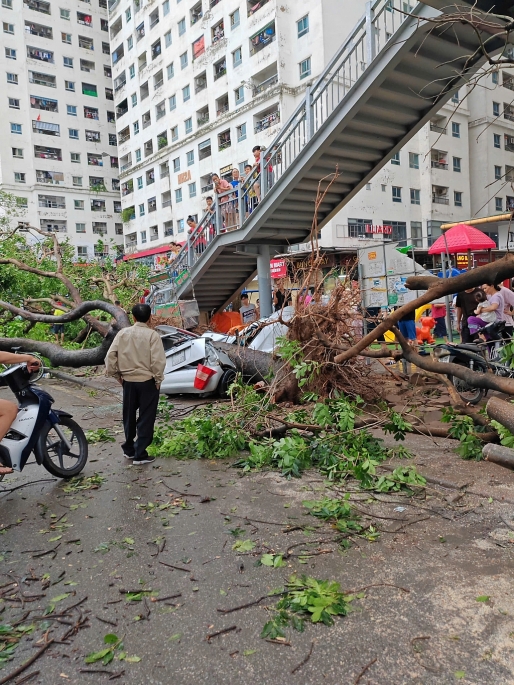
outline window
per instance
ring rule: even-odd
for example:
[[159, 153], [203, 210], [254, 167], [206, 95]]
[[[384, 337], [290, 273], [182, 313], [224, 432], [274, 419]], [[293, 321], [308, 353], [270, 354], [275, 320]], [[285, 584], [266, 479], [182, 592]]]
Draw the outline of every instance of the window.
[[411, 244], [416, 247], [422, 247], [423, 243], [422, 234], [422, 222], [417, 222], [411, 221]]
[[127, 48], [129, 52], [132, 48], [133, 50], [133, 36], [129, 36], [127, 39]]
[[77, 223], [75, 224], [76, 228], [76, 233], [85, 233], [86, 231], [86, 224], [84, 223]]
[[75, 90], [75, 82], [65, 80], [65, 88], [67, 91], [74, 92]]
[[503, 199], [499, 197], [495, 197], [495, 211], [499, 212], [503, 211]]
[[166, 48], [172, 45], [172, 36], [171, 31], [169, 31], [164, 34], [165, 46]]
[[18, 109], [20, 109], [20, 100], [15, 98], [8, 98], [9, 104], [9, 108]]
[[186, 119], [184, 123], [185, 125], [185, 134], [187, 135], [191, 133], [192, 133], [193, 128], [193, 124], [191, 116], [190, 118]]
[[67, 44], [71, 44], [72, 42], [72, 35], [68, 33], [61, 32], [61, 39], [63, 43]]
[[184, 219], [179, 219], [177, 222], [177, 229], [179, 233], [184, 232]]
[[76, 163], [80, 163], [80, 153], [73, 153], [72, 151], [71, 156], [71, 162]]
[[243, 103], [244, 101], [244, 86], [242, 85], [237, 88], [236, 88], [234, 92], [235, 94], [235, 102], [236, 106]]
[[172, 138], [172, 142], [178, 140], [179, 135], [178, 130], [178, 126], [175, 126], [170, 129]]
[[131, 79], [135, 77], [135, 65], [133, 64], [129, 66], [129, 78]]
[[204, 159], [211, 156], [211, 141], [212, 140], [208, 139], [207, 140], [200, 143], [198, 147], [199, 153], [199, 159]]
[[187, 166], [190, 166], [194, 164], [194, 151], [192, 150], [186, 153]]
[[161, 54], [162, 49], [161, 48], [161, 43], [159, 38], [151, 47], [151, 54], [152, 60], [154, 60], [158, 58]]
[[131, 19], [132, 18], [131, 13], [131, 8], [129, 8], [125, 11], [126, 17], [126, 23], [128, 23]]
[[454, 103], [458, 103], [459, 101], [459, 92], [457, 91], [452, 95], [451, 102]]
[[82, 59], [80, 59], [80, 67], [81, 71], [90, 72], [95, 70], [95, 63], [91, 61]]
[[170, 4], [169, 0], [165, 0], [165, 1], [162, 6], [163, 12], [163, 16], [166, 16], [170, 11]]
[[156, 211], [157, 207], [156, 198], [155, 196], [153, 197], [148, 199], [148, 213], [150, 213]]
[[75, 199], [74, 202], [74, 209], [79, 210], [84, 210], [84, 200], [79, 200]]
[[135, 107], [137, 104], [137, 94], [135, 93], [134, 92], [131, 96], [131, 103], [132, 107]]
[[232, 54], [233, 58], [233, 66], [235, 67], [239, 66], [242, 62], [242, 50], [239, 46]]
[[176, 95], [173, 95], [169, 97], [169, 107], [170, 111], [174, 111], [172, 110], [176, 109]]
[[[143, 244], [147, 242], [147, 234], [146, 230], [144, 230], [140, 232], [140, 237], [142, 245]], [[143, 209], [143, 215], [144, 213], [144, 207]], [[141, 208], [141, 205], [140, 206]]]
[[233, 30], [240, 25], [240, 14], [239, 9], [236, 9], [230, 16], [230, 20], [231, 30]]
[[60, 18], [66, 20], [70, 20], [70, 10], [60, 8]]
[[137, 178], [137, 189], [139, 190], [143, 188], [143, 178], [142, 176]]
[[73, 186], [78, 187], [82, 187], [83, 183], [83, 181], [82, 177], [74, 176], [73, 175], [72, 180]]
[[401, 203], [402, 202], [401, 193], [401, 187], [392, 186], [392, 201], [397, 203]]
[[461, 158], [455, 157], [453, 157], [453, 171], [456, 172], [461, 172]]
[[176, 203], [182, 202], [182, 189], [180, 188], [175, 190], [175, 199]]
[[188, 185], [189, 193], [189, 198], [193, 198], [196, 197], [196, 183], [194, 182]]
[[498, 117], [500, 116], [500, 103], [496, 102], [493, 102], [492, 104], [493, 112], [493, 116]]
[[67, 114], [71, 116], [77, 116], [77, 106], [69, 105], [67, 105]]
[[93, 84], [90, 84], [82, 82], [82, 94], [94, 97], [98, 97], [97, 86]]
[[171, 221], [164, 222], [164, 236], [172, 236], [173, 234], [173, 221], [169, 220]]
[[10, 125], [10, 129], [11, 133], [17, 134], [21, 134], [22, 132], [22, 124], [12, 123]]
[[141, 149], [136, 149], [135, 152], [135, 159], [136, 163], [142, 162], [141, 161]]
[[168, 80], [172, 79], [174, 76], [174, 64], [172, 63], [168, 65], [166, 69], [167, 73], [167, 76]]
[[63, 65], [66, 67], [73, 68], [73, 58], [69, 57], [63, 57]]
[[411, 204], [416, 205], [420, 205], [420, 190], [418, 189], [414, 189], [410, 188], [410, 194]]
[[9, 72], [6, 74], [7, 78], [7, 82], [10, 84], [18, 84], [18, 76], [17, 74], [9, 73]]
[[398, 152], [394, 154], [391, 159], [391, 164], [396, 165], [400, 165], [400, 153]]
[[139, 121], [137, 121], [133, 123], [133, 131], [134, 135], [136, 135], [138, 134], [140, 129], [139, 126]]
[[176, 173], [180, 171], [180, 158], [175, 158], [173, 161], [173, 171]]
[[5, 51], [5, 55], [6, 59], [9, 59], [16, 60], [16, 50], [11, 48], [7, 48], [6, 46]]
[[183, 35], [186, 31], [186, 22], [185, 18], [182, 18], [178, 23], [178, 30], [179, 36]]
[[88, 247], [86, 246], [77, 246], [77, 256], [78, 258], [87, 259], [88, 257]]
[[502, 174], [502, 167], [500, 166], [495, 165], [494, 168], [494, 179], [497, 180], [501, 180]]
[[452, 122], [452, 137], [459, 138], [460, 138], [460, 124], [455, 122]]
[[[145, 214], [145, 207], [144, 203], [140, 204], [139, 205], [139, 216], [144, 216]], [[141, 232], [144, 233], [145, 233], [146, 236], [146, 232]]]
[[190, 98], [190, 86], [188, 85], [182, 89], [183, 97], [183, 102], [185, 102], [189, 100]]
[[300, 78], [301, 79], [305, 78], [311, 75], [311, 59], [310, 57], [300, 62], [299, 66]]
[[246, 130], [246, 123], [244, 123], [239, 126], [236, 127], [237, 142], [240, 142], [246, 139], [247, 135]]
[[419, 169], [419, 154], [415, 153], [409, 152], [409, 167], [415, 169]]
[[12, 148], [12, 157], [15, 158], [23, 158], [23, 149], [21, 148]]
[[500, 134], [493, 134], [493, 143], [495, 148], [501, 148], [501, 138]]
[[181, 69], [185, 69], [188, 65], [188, 56], [187, 51], [180, 56], [180, 61]]
[[498, 71], [493, 71], [492, 74], [492, 83], [496, 85], [498, 85], [499, 81], [499, 75]]
[[23, 172], [14, 172], [14, 178], [15, 182], [20, 183], [25, 183], [26, 181], [26, 174]]
[[12, 0], [2, 0], [2, 7], [8, 9], [12, 9]]
[[14, 24], [6, 23], [8, 22], [3, 22], [3, 32], [9, 34], [14, 35]]
[[298, 20], [297, 23], [297, 33], [298, 39], [309, 32], [309, 16], [307, 15]]
[[455, 191], [454, 194], [454, 205], [458, 207], [462, 207], [462, 197], [463, 193], [461, 192]]
[[79, 130], [77, 129], [71, 129], [70, 127], [69, 132], [69, 138], [74, 139], [79, 139]]

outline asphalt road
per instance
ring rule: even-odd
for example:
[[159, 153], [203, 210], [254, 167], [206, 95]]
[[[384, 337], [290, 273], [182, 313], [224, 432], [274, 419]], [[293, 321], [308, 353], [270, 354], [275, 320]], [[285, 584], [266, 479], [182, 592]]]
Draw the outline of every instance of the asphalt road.
[[[69, 410], [86, 430], [107, 426], [117, 433], [118, 442], [92, 445], [85, 477], [101, 476], [95, 489], [74, 490], [33, 463], [19, 476], [4, 479], [3, 488], [32, 483], [21, 489], [0, 494], [0, 613], [0, 623], [27, 625], [36, 629], [21, 638], [12, 658], [0, 668], [0, 681], [44, 647], [47, 640], [56, 640], [13, 683], [39, 670], [28, 682], [42, 684], [111, 682], [144, 685], [323, 683], [330, 685], [443, 685], [454, 683], [505, 685], [514, 683], [514, 504], [501, 502], [501, 497], [514, 501], [514, 474], [489, 463], [463, 462], [450, 451], [451, 442], [412, 436], [409, 441], [422, 471], [490, 492], [494, 500], [467, 495], [452, 502], [455, 492], [429, 488], [426, 499], [406, 500], [399, 495], [382, 497], [383, 503], [371, 502], [360, 492], [360, 509], [374, 513], [381, 537], [374, 544], [360, 538], [345, 552], [332, 543], [333, 529], [307, 515], [301, 500], [321, 497], [326, 487], [316, 472], [288, 482], [275, 473], [244, 475], [226, 463], [166, 460], [141, 468], [130, 466], [121, 454], [120, 406], [116, 395], [85, 390], [54, 381], [47, 384], [59, 407]], [[259, 636], [275, 599], [225, 614], [218, 611], [248, 603], [282, 586], [292, 572], [338, 581], [346, 592], [366, 587], [364, 598], [353, 600], [350, 615], [336, 619], [334, 626], [308, 625], [303, 634], [288, 629], [286, 645], [266, 641]], [[85, 657], [104, 648], [104, 636], [111, 633], [122, 639], [128, 661], [116, 658], [108, 665], [85, 663]], [[283, 569], [254, 565], [264, 552], [285, 553], [289, 549], [292, 555]], [[241, 554], [232, 548], [237, 539], [255, 542], [253, 550]], [[124, 591], [147, 591], [143, 600], [131, 602]], [[230, 631], [210, 639], [206, 636], [226, 629]]]

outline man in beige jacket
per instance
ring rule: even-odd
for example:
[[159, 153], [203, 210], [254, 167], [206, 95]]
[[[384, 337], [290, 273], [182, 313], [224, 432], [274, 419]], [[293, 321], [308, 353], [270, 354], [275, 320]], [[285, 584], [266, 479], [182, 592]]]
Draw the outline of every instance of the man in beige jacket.
[[[160, 385], [163, 379], [166, 360], [164, 349], [159, 334], [147, 326], [152, 311], [147, 304], [136, 304], [131, 310], [136, 323], [132, 327], [122, 329], [115, 338], [107, 354], [105, 361], [107, 375], [115, 377], [123, 385], [123, 419], [125, 438], [122, 448], [125, 458], [134, 459], [133, 464], [138, 465], [154, 462], [155, 458], [148, 455], [146, 450], [153, 440], [154, 427], [158, 405]], [[139, 418], [135, 418], [139, 408]]]

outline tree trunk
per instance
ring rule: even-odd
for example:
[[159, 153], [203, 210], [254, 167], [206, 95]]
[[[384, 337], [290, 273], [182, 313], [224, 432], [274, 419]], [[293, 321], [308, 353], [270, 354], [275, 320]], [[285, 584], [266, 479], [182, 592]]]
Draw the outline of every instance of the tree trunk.
[[24, 338], [0, 338], [0, 351], [12, 351], [12, 347], [19, 347], [24, 353], [36, 352], [49, 359], [53, 366], [63, 366], [76, 368], [84, 366], [96, 366], [104, 363], [105, 357], [114, 337], [114, 333], [106, 337], [98, 347], [81, 350], [67, 350], [53, 343], [37, 341]]
[[514, 434], [514, 405], [497, 397], [491, 397], [486, 406], [486, 412], [490, 418], [498, 422]]
[[509, 469], [514, 470], [514, 450], [500, 445], [488, 444], [483, 447], [482, 454], [485, 460], [495, 463]]

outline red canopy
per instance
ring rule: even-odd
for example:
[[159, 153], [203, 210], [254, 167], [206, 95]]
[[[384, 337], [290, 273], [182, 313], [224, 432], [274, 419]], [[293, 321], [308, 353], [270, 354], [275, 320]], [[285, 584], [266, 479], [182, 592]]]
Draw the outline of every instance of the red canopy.
[[429, 249], [429, 254], [442, 254], [448, 252], [453, 254], [458, 253], [464, 253], [469, 250], [473, 251], [496, 248], [496, 244], [487, 234], [472, 226], [464, 224], [459, 224], [444, 232], [444, 235], [440, 236]]

